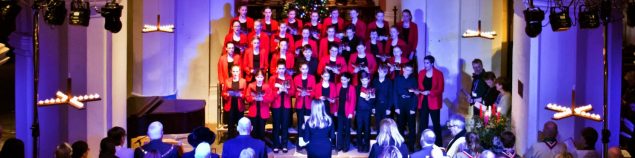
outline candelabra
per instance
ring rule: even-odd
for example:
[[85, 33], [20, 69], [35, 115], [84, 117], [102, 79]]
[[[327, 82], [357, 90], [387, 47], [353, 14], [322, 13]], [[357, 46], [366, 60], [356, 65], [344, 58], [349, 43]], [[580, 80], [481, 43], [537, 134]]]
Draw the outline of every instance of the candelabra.
[[493, 39], [495, 38], [493, 37], [497, 35], [495, 31], [491, 31], [485, 32], [481, 30], [481, 22], [479, 19], [478, 23], [478, 27], [477, 30], [474, 30], [468, 29], [463, 33], [462, 37], [465, 38], [469, 38], [478, 37], [488, 39]]
[[154, 25], [145, 24], [143, 29], [142, 32], [145, 33], [156, 32], [160, 32], [173, 33], [175, 28], [174, 25], [161, 25], [160, 20], [160, 15], [157, 15], [157, 23], [158, 24]]
[[593, 108], [591, 104], [577, 107], [575, 103], [575, 90], [572, 90], [572, 102], [571, 107], [566, 107], [552, 103], [547, 104], [546, 109], [558, 112], [554, 114], [553, 117], [554, 120], [558, 120], [573, 116], [575, 117], [579, 117], [596, 121], [601, 122], [602, 120], [599, 114], [595, 114], [590, 112]]

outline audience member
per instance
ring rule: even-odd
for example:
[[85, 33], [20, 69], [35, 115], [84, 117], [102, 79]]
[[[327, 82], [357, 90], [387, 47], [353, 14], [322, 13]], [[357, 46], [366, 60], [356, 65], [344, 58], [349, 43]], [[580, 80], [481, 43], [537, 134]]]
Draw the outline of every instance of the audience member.
[[67, 143], [65, 142], [61, 144], [60, 144], [56, 147], [55, 156], [55, 158], [71, 158], [72, 150], [71, 146]]
[[480, 157], [482, 149], [481, 145], [480, 144], [480, 140], [479, 136], [475, 133], [471, 132], [467, 132], [465, 138], [466, 136], [466, 143], [462, 144], [459, 148], [459, 152], [454, 155], [454, 158], [465, 158]]
[[465, 126], [465, 122], [463, 116], [454, 115], [452, 116], [451, 116], [447, 124], [446, 124], [453, 138], [446, 147], [446, 152], [447, 150], [446, 156], [450, 157], [454, 157], [455, 154], [460, 151], [459, 147], [466, 142], [465, 133], [466, 135]]
[[71, 155], [72, 158], [87, 158], [88, 156], [88, 150], [89, 152], [88, 144], [84, 141], [80, 141], [82, 140], [78, 141], [77, 141], [72, 144], [72, 151], [73, 151]]
[[579, 158], [597, 158], [601, 157], [599, 153], [595, 150], [595, 145], [598, 139], [598, 134], [596, 130], [590, 127], [587, 127], [582, 130], [581, 137], [582, 148], [577, 150], [575, 154]]
[[238, 121], [237, 129], [240, 135], [232, 139], [228, 140], [224, 143], [223, 147], [222, 158], [232, 158], [239, 157], [242, 150], [246, 148], [253, 148], [256, 153], [256, 158], [266, 158], [267, 154], [265, 144], [264, 142], [258, 139], [252, 138], [250, 135], [252, 129], [251, 122], [248, 118], [244, 117]]
[[508, 131], [502, 133], [501, 134], [499, 138], [503, 148], [501, 150], [494, 152], [498, 155], [496, 156], [502, 156], [506, 158], [520, 158], [520, 155], [517, 154], [515, 148], [515, 140], [516, 140], [515, 136], [512, 132]]
[[99, 158], [118, 158], [118, 156], [116, 156], [116, 147], [115, 143], [113, 143], [112, 139], [108, 138], [103, 138], [100, 143], [100, 147]]
[[[435, 133], [431, 130], [427, 129], [422, 132], [420, 142], [422, 148], [420, 151], [413, 153], [410, 157], [416, 158], [417, 157], [434, 157], [434, 158], [443, 156], [442, 150], [437, 146], [435, 145], [436, 137]], [[439, 155], [434, 155], [437, 154]]]
[[108, 138], [114, 143], [115, 147], [115, 155], [120, 158], [131, 158], [134, 156], [134, 152], [132, 149], [125, 147], [126, 135], [126, 131], [122, 127], [116, 126], [108, 130], [107, 137]]
[[253, 149], [249, 148], [247, 148], [243, 149], [240, 153], [240, 158], [255, 158], [255, 151]]
[[[209, 128], [201, 126], [194, 129], [188, 136], [188, 143], [193, 147], [198, 147], [200, 143], [204, 143], [213, 144], [216, 136]], [[195, 157], [195, 150], [192, 151], [184, 153], [182, 157], [185, 158], [191, 158]], [[219, 157], [216, 153], [211, 153], [210, 157]]]
[[526, 158], [539, 158], [554, 157], [558, 154], [567, 151], [566, 144], [558, 142], [556, 138], [558, 134], [558, 128], [556, 123], [549, 121], [544, 124], [543, 132], [542, 132], [544, 139], [540, 142], [538, 142], [531, 146], [526, 152], [524, 156]]
[[[205, 142], [200, 142], [196, 147], [193, 152], [194, 153], [192, 157], [195, 158], [218, 158], [218, 155], [211, 153], [211, 147], [209, 143]], [[184, 156], [185, 158], [185, 155]]]
[[25, 156], [25, 149], [24, 144], [21, 140], [14, 138], [8, 138], [4, 143], [4, 144], [1, 151], [0, 149], [0, 158], [24, 158]]
[[150, 139], [150, 142], [136, 149], [135, 150], [134, 158], [141, 158], [148, 153], [153, 150], [161, 154], [160, 157], [167, 158], [174, 158], [178, 157], [177, 149], [174, 145], [167, 144], [162, 141], [163, 133], [163, 126], [160, 122], [156, 121], [154, 122], [153, 122], [149, 125], [147, 134]]
[[493, 152], [489, 150], [484, 150], [479, 156], [479, 158], [495, 158], [495, 156], [494, 152]]
[[379, 132], [377, 136], [377, 143], [373, 144], [369, 157], [372, 158], [377, 158], [381, 157], [384, 150], [384, 148], [392, 146], [396, 148], [396, 151], [401, 153], [400, 157], [408, 157], [408, 149], [404, 142], [405, 141], [403, 136], [401, 136], [396, 124], [395, 121], [389, 118], [385, 118], [387, 119], [382, 120], [380, 124], [380, 128]]

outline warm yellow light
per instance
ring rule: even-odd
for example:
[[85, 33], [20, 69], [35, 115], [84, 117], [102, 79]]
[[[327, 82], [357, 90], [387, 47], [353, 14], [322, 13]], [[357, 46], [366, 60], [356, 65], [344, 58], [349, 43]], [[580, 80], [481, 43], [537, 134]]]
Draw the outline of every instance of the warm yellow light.
[[167, 25], [161, 25], [160, 20], [160, 15], [157, 15], [157, 24], [155, 25], [145, 24], [143, 29], [142, 30], [143, 33], [157, 32], [161, 32], [172, 33], [174, 32], [175, 26], [171, 24]]
[[495, 31], [491, 31], [485, 32], [481, 31], [481, 22], [479, 19], [478, 24], [478, 29], [476, 30], [467, 29], [463, 34], [462, 37], [464, 38], [468, 38], [479, 37], [489, 39], [494, 39], [494, 35], [495, 37], [497, 35]]

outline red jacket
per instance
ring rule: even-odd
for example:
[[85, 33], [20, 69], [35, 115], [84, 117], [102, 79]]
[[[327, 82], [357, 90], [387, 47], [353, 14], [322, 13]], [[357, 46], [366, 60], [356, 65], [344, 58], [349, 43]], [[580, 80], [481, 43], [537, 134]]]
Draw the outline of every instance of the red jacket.
[[[430, 89], [430, 93], [428, 96], [428, 108], [431, 110], [437, 110], [441, 109], [444, 89], [444, 80], [443, 73], [437, 69], [433, 67], [432, 86]], [[424, 91], [424, 87], [423, 82], [426, 72], [425, 68], [424, 70], [419, 71], [418, 82], [418, 90], [420, 91]], [[422, 105], [423, 97], [424, 96], [420, 94], [418, 97], [418, 109], [421, 109]]]
[[[302, 20], [301, 20], [297, 18], [295, 18], [295, 20], [297, 24], [298, 28], [296, 28], [297, 35], [301, 35], [302, 27], [303, 29], [303, 24]], [[284, 23], [286, 23], [288, 27], [287, 33], [291, 33], [291, 30], [289, 29], [293, 29], [289, 26], [291, 24], [288, 22], [288, 18], [285, 18], [284, 21]]]
[[[316, 90], [315, 89], [315, 78], [312, 74], [308, 74], [307, 79], [307, 83], [306, 87], [301, 87], [303, 86], [302, 81], [302, 74], [298, 75], [294, 78], [294, 85], [296, 86], [295, 101], [295, 108], [298, 109], [302, 109], [303, 107], [306, 109], [311, 109], [311, 102], [313, 98], [312, 94], [311, 93]], [[300, 89], [309, 90], [309, 96], [303, 96], [305, 97], [300, 96], [301, 91], [300, 91], [296, 89]]]
[[[342, 56], [337, 56], [336, 59], [335, 64], [339, 67], [340, 75], [333, 76], [329, 76], [332, 78], [335, 77], [335, 81], [339, 81], [339, 77], [342, 73], [347, 72], [348, 72], [348, 66]], [[320, 74], [323, 74], [324, 70], [325, 72], [325, 67], [329, 64], [330, 60], [330, 57], [328, 56], [324, 56], [320, 58], [317, 71], [319, 75]]]
[[[376, 19], [375, 21], [373, 21], [369, 23], [368, 24], [367, 30], [366, 33], [366, 37], [369, 37], [370, 39], [370, 31], [378, 28], [376, 23]], [[387, 22], [389, 21], [383, 20], [384, 25], [383, 29], [384, 27], [386, 30], [385, 34], [383, 35], [389, 37], [390, 33], [389, 32], [390, 28], [390, 24]], [[383, 36], [380, 34], [378, 34], [378, 36]]]
[[[240, 34], [240, 39], [238, 43], [234, 43], [234, 48], [237, 49], [241, 49], [240, 54], [243, 54], [246, 49], [249, 45], [249, 40], [245, 34]], [[225, 37], [223, 44], [223, 49], [224, 51], [226, 47], [225, 47], [228, 42], [234, 42], [233, 37], [233, 32], [228, 32], [228, 33]]]
[[[232, 80], [231, 78], [227, 78], [224, 83], [222, 89], [222, 96], [224, 101], [224, 110], [225, 112], [229, 112], [231, 107], [231, 97], [228, 92], [232, 87]], [[238, 110], [239, 112], [243, 112], [245, 110], [245, 106], [244, 105], [243, 100], [245, 96], [246, 82], [245, 80], [241, 78], [239, 81], [239, 86], [238, 91], [244, 96], [242, 97], [238, 97]]]
[[[408, 58], [410, 53], [410, 50], [408, 48], [408, 44], [407, 46], [404, 40], [398, 39], [397, 44], [398, 48], [399, 46], [402, 51], [402, 55], [400, 56]], [[393, 50], [391, 49], [392, 45], [392, 39], [388, 39], [384, 48], [385, 48], [385, 52], [391, 55], [393, 55]]]
[[[377, 39], [376, 44], [378, 48], [378, 52], [379, 50], [378, 54], [383, 55], [388, 55], [392, 56], [392, 54], [387, 54], [385, 51], [383, 43], [378, 40]], [[371, 42], [370, 40], [365, 43], [366, 50], [368, 50], [372, 55], [371, 48]]]
[[[230, 69], [228, 66], [227, 55], [227, 53], [224, 53], [219, 59], [217, 67], [218, 68], [217, 73], [218, 71], [218, 79], [219, 83], [223, 83], [226, 79], [230, 77], [230, 73], [229, 75], [228, 72]], [[241, 66], [241, 56], [237, 54], [234, 54], [233, 57], [234, 61], [234, 65]]]
[[278, 33], [279, 29], [279, 25], [278, 21], [277, 21], [273, 19], [274, 18], [270, 19], [271, 30], [267, 30], [266, 24], [267, 25], [265, 20], [264, 19], [263, 17], [262, 22], [262, 31], [266, 33], [271, 33], [271, 35]]
[[[318, 53], [320, 53], [316, 50], [318, 50], [318, 46], [316, 41], [310, 38], [309, 39], [308, 45], [312, 46], [311, 47], [312, 53], [312, 57], [318, 58], [316, 57], [318, 57]], [[301, 40], [295, 41], [295, 45], [293, 45], [297, 48], [305, 46], [303, 44], [302, 46], [303, 39], [299, 39]], [[301, 53], [300, 55], [302, 55]]]
[[270, 45], [271, 40], [269, 36], [266, 33], [262, 32], [261, 32], [259, 36], [256, 36], [255, 32], [251, 32], [247, 37], [247, 38], [249, 41], [249, 46], [252, 47], [251, 44], [251, 40], [252, 42], [253, 38], [258, 38], [260, 41], [260, 47], [266, 49], [267, 51], [271, 51], [271, 43]]
[[[246, 80], [251, 81], [252, 77], [252, 73], [251, 70], [255, 67], [253, 61], [254, 56], [253, 49], [255, 48], [249, 48], [244, 52], [244, 57], [242, 63], [242, 68], [241, 68], [246, 75], [246, 77], [245, 75]], [[260, 69], [267, 70], [269, 69], [268, 52], [266, 49], [260, 47], [259, 54], [260, 63], [259, 67]]]
[[[286, 64], [286, 68], [288, 71], [292, 70], [296, 70], [294, 69], [295, 59], [295, 53], [289, 50], [286, 53], [286, 58], [285, 62]], [[273, 74], [277, 74], [277, 66], [278, 62], [280, 59], [280, 52], [278, 51], [273, 54], [272, 57], [269, 71]]]
[[[353, 85], [358, 85], [358, 73], [354, 73], [354, 69], [355, 69], [354, 65], [358, 58], [358, 52], [354, 52], [350, 57], [348, 65], [348, 70], [353, 74], [353, 78], [352, 81]], [[373, 75], [377, 70], [377, 63], [375, 59], [375, 57], [371, 56], [372, 54], [368, 51], [370, 50], [366, 49], [366, 57], [365, 57], [367, 61], [370, 76], [372, 77]], [[360, 72], [362, 71], [361, 69]]]
[[[251, 32], [249, 31], [253, 30], [254, 26], [254, 20], [252, 18], [248, 17], [246, 17], [246, 20], [247, 28], [240, 28], [247, 31], [247, 32]], [[232, 33], [233, 29], [232, 25], [234, 21], [239, 21], [239, 17], [237, 16], [233, 18], [232, 18], [229, 29], [230, 33], [231, 31]]]
[[[271, 105], [273, 109], [274, 108], [281, 108], [281, 101], [284, 102], [284, 108], [288, 109], [292, 108], [291, 102], [291, 98], [295, 93], [295, 88], [292, 77], [288, 75], [285, 75], [285, 79], [284, 80], [280, 80], [277, 75], [270, 77], [269, 82], [269, 84], [272, 90], [273, 101]], [[278, 94], [279, 89], [276, 85], [282, 86], [285, 82], [288, 83], [289, 87], [287, 92], [289, 92], [284, 95], [283, 99], [279, 93]]]
[[[316, 82], [314, 86], [314, 90], [313, 90], [312, 94], [315, 99], [320, 99], [320, 98], [322, 95], [322, 82], [324, 81], [318, 81], [320, 82]], [[329, 82], [329, 94], [328, 98], [332, 99], [336, 99], [338, 94], [336, 94], [336, 87], [335, 83]], [[330, 106], [328, 105], [323, 105], [326, 106]]]
[[[417, 24], [411, 21], [410, 24], [409, 28], [409, 32], [407, 41], [408, 42], [404, 41], [408, 47], [408, 50], [410, 50], [410, 52], [408, 52], [408, 54], [413, 51], [416, 50], [418, 43], [418, 29]], [[403, 21], [402, 21], [398, 23], [397, 22], [397, 27], [400, 33], [402, 33], [403, 27]]]
[[[323, 22], [322, 27], [323, 25], [322, 32], [322, 37], [326, 37], [326, 32], [328, 28], [332, 23], [332, 18], [330, 17], [328, 17], [324, 19]], [[336, 33], [340, 33], [345, 31], [344, 28], [345, 24], [343, 19], [342, 18], [338, 17], [337, 22], [338, 20], [337, 24]]]
[[[261, 102], [260, 107], [260, 114], [261, 118], [266, 119], [270, 118], [270, 105], [273, 99], [272, 92], [270, 87], [267, 83], [263, 83], [262, 88], [262, 92], [259, 93], [264, 93], [263, 101]], [[257, 116], [258, 108], [256, 103], [254, 94], [258, 94], [257, 90], [256, 83], [255, 81], [248, 86], [245, 99], [249, 106], [248, 111], [247, 117], [254, 118]]]
[[[325, 38], [320, 39], [318, 54], [317, 54], [318, 59], [324, 56], [328, 56], [329, 54], [328, 38], [324, 37]], [[334, 38], [334, 42], [339, 46], [341, 44], [341, 40], [339, 38], [335, 37]]]
[[[317, 30], [313, 30], [314, 27], [312, 25], [310, 21], [304, 24], [303, 28], [309, 28], [309, 29], [311, 33], [316, 32], [320, 35], [321, 38], [322, 34], [322, 31], [324, 28], [322, 24], [318, 22], [316, 29]], [[312, 34], [311, 35], [312, 37]]]
[[[278, 48], [279, 42], [281, 38], [280, 37], [278, 33], [274, 34], [273, 33], [271, 37], [270, 38], [270, 51], [276, 51]], [[292, 51], [293, 53], [295, 50], [295, 42], [293, 36], [289, 33], [285, 33], [285, 39], [287, 39], [288, 43], [288, 50]]]
[[[388, 63], [392, 65], [399, 65], [399, 66], [403, 68], [403, 64], [404, 65], [409, 62], [409, 59], [405, 58], [407, 57], [402, 56], [401, 58], [401, 62], [398, 64], [395, 61], [395, 57], [393, 56], [392, 58], [388, 59]], [[390, 73], [389, 75], [391, 79], [394, 79], [395, 75], [400, 75], [401, 75], [403, 71], [399, 71], [399, 73], [398, 74], [396, 73]], [[414, 67], [413, 69], [415, 69]]]
[[[345, 113], [347, 118], [349, 115], [353, 115], [353, 113], [355, 109], [357, 96], [356, 94], [356, 90], [355, 86], [351, 85], [349, 85], [347, 94], [346, 98], [345, 107]], [[339, 84], [336, 87], [336, 93], [338, 96], [338, 98], [335, 99], [335, 103], [331, 105], [331, 113], [335, 114], [336, 113], [338, 112], [339, 108], [339, 95], [343, 85]]]
[[367, 24], [360, 19], [358, 18], [357, 22], [356, 23], [352, 23], [352, 21], [348, 21], [346, 26], [353, 25], [355, 26], [355, 35], [362, 41], [366, 41], [368, 38], [368, 36], [366, 36], [367, 30], [366, 31], [367, 25]]

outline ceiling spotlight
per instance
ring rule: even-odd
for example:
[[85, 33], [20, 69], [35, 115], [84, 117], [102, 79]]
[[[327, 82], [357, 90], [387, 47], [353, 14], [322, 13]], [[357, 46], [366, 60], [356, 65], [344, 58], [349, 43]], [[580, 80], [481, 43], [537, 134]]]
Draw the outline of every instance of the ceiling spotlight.
[[630, 2], [628, 5], [626, 12], [627, 12], [627, 22], [628, 26], [633, 27], [635, 27], [635, 2]]
[[120, 31], [122, 27], [122, 23], [120, 19], [122, 12], [123, 6], [116, 3], [116, 2], [112, 1], [107, 3], [106, 4], [105, 6], [101, 8], [101, 14], [105, 19], [105, 29], [111, 31], [112, 33], [116, 33]]
[[6, 40], [10, 34], [14, 31], [15, 31], [16, 18], [21, 9], [22, 8], [18, 5], [17, 5], [15, 1], [10, 0], [8, 1], [4, 0], [0, 0], [0, 41]]
[[528, 36], [533, 38], [537, 36], [541, 33], [542, 29], [542, 20], [544, 20], [544, 13], [540, 8], [534, 7], [530, 7], [523, 11], [526, 23], [525, 31]]
[[550, 8], [550, 12], [549, 19], [551, 24], [552, 30], [557, 32], [560, 31], [564, 31], [568, 30], [571, 26], [572, 24], [571, 19], [569, 15], [569, 8], [564, 6], [559, 6], [557, 7], [552, 7]]
[[599, 13], [597, 10], [589, 8], [585, 5], [580, 5], [578, 11], [579, 9], [579, 15], [578, 13], [580, 28], [586, 29], [590, 29], [599, 27], [600, 25]]
[[65, 7], [65, 1], [63, 0], [52, 0], [47, 3], [46, 11], [44, 17], [45, 21], [49, 24], [52, 25], [62, 25], [65, 19], [67, 13], [67, 9]]
[[88, 26], [89, 25], [90, 15], [91, 12], [89, 2], [85, 2], [82, 0], [73, 0], [71, 3], [71, 11], [69, 17], [69, 24], [74, 25]]

